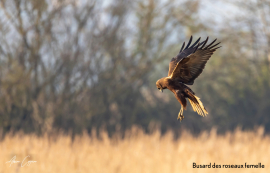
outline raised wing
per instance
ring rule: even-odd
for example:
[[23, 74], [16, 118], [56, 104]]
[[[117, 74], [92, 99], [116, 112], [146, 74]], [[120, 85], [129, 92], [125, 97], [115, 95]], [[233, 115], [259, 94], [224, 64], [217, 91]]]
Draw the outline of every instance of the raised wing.
[[[205, 47], [206, 44], [208, 40], [208, 36], [207, 38], [204, 42], [200, 43], [198, 43], [200, 39], [198, 39], [189, 49], [188, 47], [192, 40], [192, 36], [191, 38], [188, 45], [184, 51], [180, 50], [180, 52], [177, 56], [174, 61], [179, 61], [175, 64], [171, 65], [171, 61], [170, 64], [169, 77], [170, 77], [186, 84], [192, 85], [193, 84], [195, 79], [201, 74], [204, 68], [206, 63], [209, 59], [215, 50], [219, 48], [220, 47], [216, 47], [219, 43], [212, 45], [215, 43], [216, 39], [211, 43]], [[175, 66], [173, 70], [171, 70], [171, 66], [172, 67]], [[182, 48], [184, 47], [183, 45]]]
[[183, 44], [180, 50], [178, 55], [176, 57], [172, 58], [169, 64], [169, 69], [168, 76], [170, 76], [175, 68], [178, 62], [179, 62], [184, 58], [191, 54], [196, 50], [196, 46], [197, 44], [200, 45], [204, 44], [206, 40], [201, 43], [198, 44], [199, 40], [200, 42], [200, 38], [191, 46], [189, 47], [190, 43], [191, 44], [193, 37], [191, 36], [189, 41], [186, 47], [185, 46], [185, 41]]

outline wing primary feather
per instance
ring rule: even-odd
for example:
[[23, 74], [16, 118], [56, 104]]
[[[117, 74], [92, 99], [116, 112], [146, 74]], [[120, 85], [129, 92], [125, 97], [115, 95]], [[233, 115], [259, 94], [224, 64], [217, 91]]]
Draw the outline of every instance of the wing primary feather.
[[216, 39], [212, 42], [206, 47], [203, 49], [207, 49], [218, 39]]
[[207, 42], [209, 37], [207, 37], [203, 44], [200, 48], [201, 49], [205, 46]]
[[185, 48], [185, 49], [189, 48], [190, 43], [191, 44], [193, 36], [192, 38], [192, 34], [190, 38], [190, 39], [186, 47]]
[[220, 47], [216, 47], [215, 50], [221, 47], [223, 46], [218, 46]]
[[204, 41], [203, 41], [199, 43], [200, 46], [206, 42]]
[[220, 44], [220, 42], [208, 48], [211, 49], [213, 48], [219, 44]]
[[217, 47], [211, 50], [213, 50], [214, 51], [223, 46], [218, 46], [220, 47]]
[[200, 41], [201, 37], [199, 37], [199, 38], [191, 47], [192, 49], [195, 45], [196, 47], [196, 44]]
[[200, 42], [196, 47], [193, 53], [195, 53], [199, 46], [200, 46]]
[[[206, 41], [203, 41], [199, 43], [199, 47], [203, 45], [205, 42]], [[201, 49], [200, 47], [199, 49]]]
[[181, 53], [185, 45], [185, 41], [182, 46], [180, 51], [178, 52]]

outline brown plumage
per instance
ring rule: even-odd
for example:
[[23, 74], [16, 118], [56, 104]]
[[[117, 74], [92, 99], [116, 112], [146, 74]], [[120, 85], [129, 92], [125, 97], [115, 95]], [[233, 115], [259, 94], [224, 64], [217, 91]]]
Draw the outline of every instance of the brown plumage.
[[191, 46], [192, 39], [192, 35], [186, 47], [184, 42], [181, 49], [179, 53], [176, 57], [172, 58], [169, 64], [169, 68], [168, 77], [164, 77], [158, 80], [156, 83], [157, 88], [161, 91], [164, 89], [168, 89], [173, 92], [176, 98], [179, 102], [181, 104], [181, 108], [177, 119], [180, 119], [180, 121], [184, 118], [183, 113], [183, 108], [186, 109], [187, 103], [186, 98], [188, 99], [193, 109], [197, 113], [202, 116], [206, 116], [208, 113], [200, 100], [191, 89], [187, 86], [185, 84], [189, 85], [193, 85], [194, 81], [202, 72], [207, 62], [210, 58], [214, 51], [221, 47], [215, 47], [220, 43], [214, 44], [216, 39], [206, 46], [208, 39], [207, 36], [206, 40], [200, 43], [200, 38]]

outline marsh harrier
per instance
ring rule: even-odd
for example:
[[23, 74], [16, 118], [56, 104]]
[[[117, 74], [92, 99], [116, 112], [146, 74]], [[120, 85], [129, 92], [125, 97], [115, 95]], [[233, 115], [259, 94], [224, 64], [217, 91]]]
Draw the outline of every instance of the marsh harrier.
[[164, 89], [168, 89], [173, 92], [176, 98], [181, 104], [181, 108], [177, 119], [182, 120], [184, 119], [183, 112], [183, 108], [186, 109], [187, 103], [186, 98], [188, 99], [193, 109], [197, 113], [202, 116], [206, 116], [208, 113], [200, 100], [195, 94], [187, 85], [193, 85], [194, 81], [202, 72], [207, 62], [210, 58], [213, 53], [220, 47], [216, 47], [219, 43], [214, 44], [217, 39], [216, 39], [207, 45], [208, 37], [200, 43], [200, 38], [193, 44], [191, 46], [192, 39], [192, 35], [186, 47], [184, 42], [179, 53], [176, 57], [172, 58], [169, 64], [169, 69], [168, 76], [163, 78], [159, 79], [156, 83], [157, 88], [161, 91]]

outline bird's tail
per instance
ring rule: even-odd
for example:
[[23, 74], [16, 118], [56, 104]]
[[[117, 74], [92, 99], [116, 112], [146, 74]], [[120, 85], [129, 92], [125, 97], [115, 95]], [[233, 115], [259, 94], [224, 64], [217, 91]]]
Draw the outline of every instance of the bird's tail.
[[200, 115], [204, 117], [205, 115], [206, 117], [208, 113], [207, 111], [200, 100], [201, 99], [194, 94], [188, 91], [188, 99], [194, 111], [195, 112], [196, 112]]

